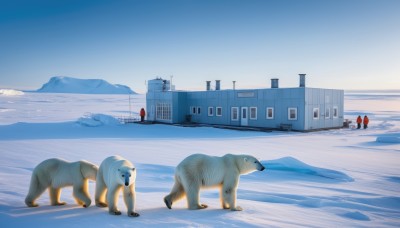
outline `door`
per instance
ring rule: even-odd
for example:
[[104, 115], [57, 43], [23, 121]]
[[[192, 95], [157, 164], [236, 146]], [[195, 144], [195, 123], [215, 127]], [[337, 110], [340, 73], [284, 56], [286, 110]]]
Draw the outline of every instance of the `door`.
[[241, 126], [247, 126], [248, 124], [248, 107], [241, 107]]

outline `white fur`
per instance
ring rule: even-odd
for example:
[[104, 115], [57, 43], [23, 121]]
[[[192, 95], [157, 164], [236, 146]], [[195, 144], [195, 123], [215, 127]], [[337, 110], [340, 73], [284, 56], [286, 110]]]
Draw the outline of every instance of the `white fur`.
[[260, 162], [254, 157], [247, 155], [237, 155], [227, 154], [222, 157], [218, 157], [201, 154], [194, 154], [184, 159], [177, 167], [175, 173], [175, 182], [170, 194], [165, 197], [164, 200], [168, 208], [171, 208], [172, 204], [186, 195], [188, 205], [189, 209], [202, 209], [207, 207], [207, 205], [199, 203], [200, 188], [213, 187], [220, 187], [220, 197], [223, 209], [242, 210], [239, 206], [236, 206], [236, 194], [239, 181], [239, 176], [242, 174], [247, 174], [258, 170], [262, 171], [264, 168]]
[[121, 189], [123, 188], [123, 196], [125, 204], [128, 210], [128, 216], [135, 217], [139, 216], [139, 214], [135, 212], [135, 201], [136, 195], [135, 188], [136, 170], [132, 164], [132, 163], [119, 156], [112, 156], [105, 159], [100, 165], [96, 180], [96, 184], [95, 201], [97, 206], [102, 207], [106, 207], [108, 206], [110, 214], [117, 215], [121, 214], [117, 207], [118, 196]]
[[88, 179], [95, 181], [96, 178], [98, 167], [90, 162], [85, 161], [69, 162], [64, 160], [53, 158], [54, 159], [49, 159], [42, 162], [33, 170], [29, 191], [25, 201], [26, 205], [30, 207], [35, 207], [39, 205], [34, 202], [47, 188], [49, 189], [51, 205], [63, 205], [66, 203], [60, 201], [61, 188], [68, 186], [73, 186], [73, 196], [78, 204], [89, 208], [91, 201], [88, 189]]

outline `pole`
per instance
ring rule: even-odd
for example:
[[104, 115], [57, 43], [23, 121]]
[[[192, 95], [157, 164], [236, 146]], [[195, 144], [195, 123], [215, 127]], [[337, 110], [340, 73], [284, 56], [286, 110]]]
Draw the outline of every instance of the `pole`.
[[170, 88], [171, 92], [173, 89], [172, 85], [172, 81], [173, 75], [170, 75]]
[[132, 117], [131, 106], [131, 95], [129, 92], [129, 117], [131, 118]]

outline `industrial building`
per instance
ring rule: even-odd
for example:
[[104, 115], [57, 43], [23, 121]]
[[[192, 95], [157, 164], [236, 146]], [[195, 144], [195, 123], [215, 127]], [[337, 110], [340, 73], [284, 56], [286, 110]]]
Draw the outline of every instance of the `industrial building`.
[[271, 79], [271, 87], [262, 89], [235, 89], [235, 81], [232, 89], [220, 90], [220, 80], [215, 80], [215, 89], [211, 90], [211, 81], [206, 81], [206, 87], [204, 91], [185, 91], [171, 90], [170, 80], [158, 78], [148, 81], [148, 90], [146, 96], [147, 120], [150, 121], [175, 124], [192, 123], [239, 127], [250, 127], [268, 129], [288, 129], [302, 131], [343, 127], [344, 90], [313, 88], [306, 87], [305, 74], [299, 74], [299, 88], [279, 88], [279, 80], [275, 78]]

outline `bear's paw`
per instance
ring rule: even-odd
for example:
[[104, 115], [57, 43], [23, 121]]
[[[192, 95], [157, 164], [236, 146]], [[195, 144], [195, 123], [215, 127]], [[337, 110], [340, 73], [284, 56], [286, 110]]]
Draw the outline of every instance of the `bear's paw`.
[[135, 212], [132, 212], [128, 213], [128, 216], [131, 217], [139, 217], [140, 215], [140, 214]]

